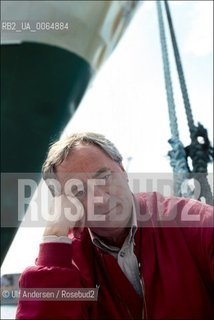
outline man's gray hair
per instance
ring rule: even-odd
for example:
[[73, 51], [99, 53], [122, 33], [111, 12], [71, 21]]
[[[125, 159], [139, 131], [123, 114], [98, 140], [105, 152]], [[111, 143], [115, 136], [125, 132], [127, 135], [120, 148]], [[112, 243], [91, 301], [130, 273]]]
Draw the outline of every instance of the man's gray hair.
[[60, 140], [51, 145], [46, 159], [43, 165], [42, 169], [43, 179], [45, 180], [49, 178], [54, 175], [54, 168], [62, 163], [69, 153], [71, 153], [73, 149], [77, 146], [82, 145], [93, 145], [97, 146], [105, 152], [110, 158], [119, 163], [123, 162], [122, 161], [122, 156], [114, 145], [110, 140], [106, 139], [104, 135], [90, 132], [86, 132], [82, 133], [75, 133], [70, 136]]

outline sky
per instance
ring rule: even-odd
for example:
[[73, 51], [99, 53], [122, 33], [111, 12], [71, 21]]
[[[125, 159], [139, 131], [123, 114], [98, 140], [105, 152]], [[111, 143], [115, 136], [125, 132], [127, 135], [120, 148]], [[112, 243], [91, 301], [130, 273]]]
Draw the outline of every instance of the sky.
[[[171, 172], [167, 154], [170, 149], [168, 142], [170, 133], [163, 70], [156, 6], [155, 1], [144, 1], [116, 49], [98, 73], [76, 113], [68, 125], [64, 135], [68, 135], [72, 132], [89, 130], [103, 133], [114, 142], [124, 156], [124, 164], [128, 166], [127, 159], [132, 158], [127, 169], [131, 172]], [[199, 121], [208, 129], [211, 140], [213, 135], [213, 123], [212, 119], [213, 105], [213, 70], [212, 66], [213, 62], [213, 5], [212, 1], [169, 1], [176, 34], [182, 60], [186, 81], [195, 122]], [[170, 61], [180, 136], [184, 145], [188, 145], [190, 142], [182, 99], [175, 69], [175, 64], [170, 41], [168, 41], [168, 49], [170, 56]]]
[[[172, 171], [167, 156], [170, 147], [167, 141], [170, 137], [168, 115], [158, 26], [156, 5], [154, 1], [144, 1], [138, 10], [124, 35], [115, 50], [96, 75], [78, 109], [66, 128], [63, 136], [78, 131], [92, 131], [102, 133], [114, 142], [124, 157], [124, 166], [130, 172], [156, 172], [163, 173]], [[213, 140], [213, 1], [169, 1], [176, 34], [181, 56], [195, 122], [200, 121], [208, 130], [210, 140]], [[43, 230], [20, 228], [2, 267], [2, 273], [21, 272], [25, 267], [34, 263], [38, 250], [38, 246]], [[169, 42], [168, 48], [170, 56], [174, 92], [178, 118], [178, 123], [181, 139], [184, 145], [190, 144], [189, 135], [180, 91], [170, 44]], [[17, 259], [18, 252], [27, 252], [25, 259]], [[128, 163], [128, 158], [132, 159]]]

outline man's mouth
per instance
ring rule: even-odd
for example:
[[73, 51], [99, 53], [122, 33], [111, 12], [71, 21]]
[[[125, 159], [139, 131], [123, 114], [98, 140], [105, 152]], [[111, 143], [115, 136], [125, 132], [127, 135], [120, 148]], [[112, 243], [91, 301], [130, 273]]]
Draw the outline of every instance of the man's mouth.
[[102, 215], [107, 215], [117, 208], [119, 205], [119, 204], [115, 206], [109, 210], [101, 213], [96, 213]]

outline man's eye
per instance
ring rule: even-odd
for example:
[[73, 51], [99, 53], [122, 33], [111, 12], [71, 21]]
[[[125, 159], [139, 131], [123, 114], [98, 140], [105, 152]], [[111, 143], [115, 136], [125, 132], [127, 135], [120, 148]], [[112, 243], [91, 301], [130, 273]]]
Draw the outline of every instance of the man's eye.
[[82, 190], [78, 191], [75, 195], [77, 197], [83, 197], [85, 194], [84, 190]]
[[101, 178], [104, 179], [106, 181], [108, 181], [111, 175], [112, 174], [107, 174]]

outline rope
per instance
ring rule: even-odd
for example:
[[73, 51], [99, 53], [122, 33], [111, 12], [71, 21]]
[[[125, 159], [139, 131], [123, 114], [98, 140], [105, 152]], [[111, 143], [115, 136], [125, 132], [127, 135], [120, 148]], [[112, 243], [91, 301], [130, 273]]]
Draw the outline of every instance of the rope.
[[182, 65], [178, 47], [175, 35], [173, 26], [170, 12], [167, 0], [164, 1], [170, 32], [172, 41], [176, 63], [180, 84], [183, 100], [184, 104], [190, 132], [190, 137], [192, 138], [194, 134], [195, 130], [195, 127], [192, 112], [189, 98], [186, 84]]
[[[194, 121], [189, 98], [186, 84], [182, 65], [178, 47], [174, 30], [168, 2], [169, 1], [165, 0], [164, 1], [169, 27], [174, 53], [179, 80], [181, 90], [188, 124], [191, 139], [191, 143], [185, 150], [188, 156], [191, 158], [193, 167], [193, 175], [195, 179], [197, 174], [197, 180], [201, 182], [200, 186], [201, 188], [199, 197], [206, 197], [206, 202], [212, 204], [213, 200], [211, 189], [208, 182], [207, 175], [208, 174], [207, 167], [209, 162], [213, 161], [213, 149], [208, 138], [207, 130], [200, 124], [197, 126], [194, 125]], [[198, 140], [199, 137], [202, 137], [205, 143], [200, 143]]]
[[161, 41], [162, 55], [164, 70], [165, 83], [166, 95], [167, 93], [168, 111], [169, 115], [170, 123], [171, 134], [173, 138], [175, 138], [179, 139], [179, 134], [178, 130], [177, 119], [174, 100], [173, 89], [170, 70], [170, 66], [168, 57], [167, 42], [166, 44], [165, 30], [162, 12], [161, 5], [159, 1], [156, 1], [157, 5], [159, 24], [159, 28]]
[[168, 110], [170, 126], [171, 134], [172, 136], [169, 142], [172, 148], [172, 149], [168, 154], [170, 158], [170, 163], [173, 169], [175, 182], [174, 191], [175, 195], [181, 196], [181, 186], [184, 180], [188, 178], [188, 174], [189, 172], [187, 163], [186, 158], [186, 153], [184, 147], [179, 138], [179, 133], [178, 129], [176, 112], [175, 107], [172, 82], [171, 78], [170, 67], [168, 56], [168, 52], [165, 34], [165, 30], [162, 12], [161, 3], [158, 1], [156, 1], [157, 7], [159, 26], [162, 53], [162, 57], [164, 69], [165, 86], [167, 97]]
[[[212, 148], [208, 138], [207, 131], [201, 124], [195, 126], [189, 98], [179, 51], [175, 35], [170, 12], [167, 0], [164, 0], [165, 7], [174, 53], [179, 80], [181, 90], [191, 139], [191, 143], [188, 147], [184, 148], [183, 145], [179, 139], [179, 135], [175, 107], [170, 70], [164, 24], [161, 5], [161, 1], [156, 1], [157, 5], [162, 55], [164, 70], [165, 84], [167, 96], [168, 107], [170, 126], [172, 137], [169, 141], [173, 149], [168, 153], [170, 157], [170, 163], [173, 168], [173, 172], [177, 174], [175, 180], [175, 195], [182, 195], [181, 187], [183, 182], [188, 178], [192, 177], [198, 181], [200, 186], [200, 191], [199, 198], [205, 197], [207, 203], [213, 204], [213, 199], [211, 189], [208, 182], [207, 175], [208, 174], [207, 169], [208, 163], [213, 160], [213, 148]], [[191, 158], [193, 166], [193, 172], [190, 176], [190, 171], [187, 160], [189, 156]], [[184, 196], [191, 197], [192, 192], [189, 188], [189, 192], [186, 192]], [[203, 138], [204, 143], [199, 142], [199, 137]]]
[[[185, 148], [187, 156], [192, 159], [193, 168], [193, 172], [192, 177], [199, 182], [200, 190], [199, 197], [202, 198], [202, 197], [206, 199], [206, 203], [213, 205], [213, 198], [212, 193], [207, 177], [208, 173], [207, 168], [207, 164], [213, 160], [213, 149], [208, 138], [207, 130], [199, 123], [196, 129], [195, 134], [190, 145]], [[202, 140], [200, 143], [198, 140], [199, 136]]]

